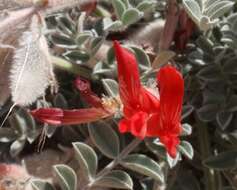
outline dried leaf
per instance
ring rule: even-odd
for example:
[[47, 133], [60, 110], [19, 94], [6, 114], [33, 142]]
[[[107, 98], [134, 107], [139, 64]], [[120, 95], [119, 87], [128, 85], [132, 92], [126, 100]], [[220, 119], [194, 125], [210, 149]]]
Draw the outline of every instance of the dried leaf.
[[10, 81], [10, 85], [13, 102], [19, 105], [28, 105], [34, 102], [38, 98], [44, 94], [45, 90], [50, 84], [50, 80], [54, 78], [47, 42], [45, 37], [41, 35], [39, 27], [38, 19], [35, 15], [31, 20], [31, 25], [28, 30], [23, 33], [19, 40], [19, 48], [17, 48], [14, 54], [13, 60], [13, 64], [11, 70]]

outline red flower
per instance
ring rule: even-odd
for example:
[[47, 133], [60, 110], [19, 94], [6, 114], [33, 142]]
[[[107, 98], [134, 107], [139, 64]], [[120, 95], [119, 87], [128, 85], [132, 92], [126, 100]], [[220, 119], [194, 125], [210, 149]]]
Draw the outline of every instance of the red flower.
[[81, 94], [82, 97], [92, 106], [94, 106], [92, 108], [88, 108], [69, 110], [63, 110], [59, 108], [42, 108], [34, 110], [31, 111], [32, 116], [37, 119], [43, 122], [54, 125], [66, 125], [79, 124], [92, 122], [104, 118], [111, 116], [113, 113], [105, 108], [102, 101], [96, 94], [92, 92], [90, 85], [88, 82], [78, 77], [76, 81], [75, 82], [76, 87], [80, 90]]
[[179, 28], [175, 33], [174, 39], [176, 48], [179, 50], [183, 51], [185, 48], [189, 40], [195, 29], [195, 23], [190, 19], [184, 9], [180, 11], [179, 20]]
[[157, 75], [157, 80], [160, 91], [160, 98], [154, 95], [144, 87], [141, 84], [139, 76], [139, 72], [135, 57], [125, 49], [121, 47], [119, 43], [115, 40], [114, 45], [118, 68], [118, 74], [120, 97], [124, 107], [123, 109], [124, 117], [119, 123], [119, 128], [120, 132], [131, 132], [133, 135], [142, 139], [145, 137], [159, 137], [160, 141], [165, 145], [168, 152], [172, 157], [176, 157], [176, 149], [179, 142], [179, 137], [181, 130], [181, 123], [180, 125], [181, 116], [182, 102], [184, 90], [184, 82], [181, 74], [172, 66], [166, 66], [159, 71]]

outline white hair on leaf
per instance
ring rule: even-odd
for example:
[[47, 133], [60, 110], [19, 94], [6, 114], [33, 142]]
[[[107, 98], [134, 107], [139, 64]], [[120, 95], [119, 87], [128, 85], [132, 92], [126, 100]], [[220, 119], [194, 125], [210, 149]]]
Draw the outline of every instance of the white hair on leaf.
[[46, 89], [50, 84], [51, 81], [54, 77], [52, 64], [50, 58], [47, 42], [44, 36], [40, 32], [38, 16], [33, 16], [30, 24], [29, 30], [25, 31], [19, 39], [19, 46], [16, 50], [13, 57], [13, 62], [10, 74], [10, 87], [11, 91], [12, 99], [15, 104], [25, 106], [30, 104], [34, 102], [38, 98], [44, 95]]

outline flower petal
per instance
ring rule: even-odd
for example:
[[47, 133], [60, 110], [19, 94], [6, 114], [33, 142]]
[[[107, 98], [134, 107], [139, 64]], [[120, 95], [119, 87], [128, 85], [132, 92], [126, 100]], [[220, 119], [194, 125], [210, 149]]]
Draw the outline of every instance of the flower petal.
[[61, 123], [61, 119], [63, 116], [63, 110], [59, 108], [41, 108], [34, 110], [30, 111], [31, 115], [36, 119], [43, 122], [54, 125], [60, 125]]
[[160, 120], [159, 113], [155, 113], [150, 115], [148, 120], [147, 121], [147, 136], [152, 137], [157, 137], [157, 136], [159, 132], [158, 129], [159, 131], [159, 122]]
[[158, 73], [157, 77], [160, 93], [160, 103], [159, 118], [160, 116], [158, 128], [157, 135], [165, 146], [170, 156], [175, 157], [176, 155], [176, 149], [179, 142], [178, 136], [180, 135], [182, 129], [180, 124], [181, 120], [181, 115], [182, 107], [184, 92], [184, 81], [181, 74], [172, 66], [166, 66], [162, 67]]
[[124, 105], [127, 106], [134, 108], [138, 103], [139, 105], [139, 96], [141, 85], [139, 76], [139, 72], [137, 63], [134, 55], [127, 50], [121, 47], [119, 43], [120, 42], [114, 41], [114, 45], [115, 53], [117, 61], [118, 69], [118, 77], [119, 85], [120, 97]]
[[149, 113], [157, 113], [160, 107], [160, 102], [158, 98], [159, 97], [154, 96], [153, 94], [143, 87], [141, 88], [140, 97], [140, 104], [142, 108], [143, 111]]
[[166, 66], [162, 68], [161, 68], [157, 76], [160, 94], [160, 114], [161, 126], [159, 126], [163, 129], [167, 129], [167, 131], [172, 133], [172, 132], [176, 133], [177, 131], [177, 123], [180, 123], [181, 119], [181, 115], [182, 107], [184, 92], [184, 81], [181, 74], [173, 67], [171, 66]]
[[104, 109], [98, 108], [88, 108], [82, 109], [68, 110], [64, 110], [57, 108], [42, 108], [35, 110], [31, 111], [32, 116], [37, 119], [43, 122], [54, 125], [69, 125], [87, 123], [91, 122], [96, 121], [103, 118], [108, 117], [112, 114], [108, 112], [107, 113]]
[[173, 158], [175, 158], [177, 153], [177, 146], [179, 145], [180, 141], [178, 137], [176, 136], [162, 136], [161, 138], [160, 136], [160, 141], [164, 144], [169, 155]]
[[124, 119], [119, 122], [119, 129], [121, 133], [130, 132], [135, 136], [141, 139], [144, 139], [146, 137], [147, 127], [147, 122], [148, 114], [140, 111], [135, 114], [130, 118], [128, 119]]

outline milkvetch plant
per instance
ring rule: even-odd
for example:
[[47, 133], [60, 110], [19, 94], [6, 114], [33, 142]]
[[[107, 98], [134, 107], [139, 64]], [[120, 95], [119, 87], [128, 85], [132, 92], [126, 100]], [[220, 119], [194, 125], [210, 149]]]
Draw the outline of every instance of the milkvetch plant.
[[[119, 164], [126, 168], [131, 169], [139, 173], [144, 174], [164, 183], [164, 176], [161, 171], [161, 167], [147, 156], [140, 154], [133, 154], [129, 155], [141, 142], [146, 137], [155, 138], [164, 145], [171, 160], [174, 159], [180, 159], [180, 152], [188, 150], [192, 150], [191, 145], [184, 141], [181, 142], [179, 138], [182, 132], [181, 121], [181, 114], [184, 92], [184, 81], [181, 73], [173, 66], [169, 65], [165, 66], [158, 71], [156, 75], [157, 84], [153, 88], [149, 88], [141, 84], [139, 73], [138, 64], [133, 53], [121, 46], [118, 41], [114, 41], [114, 50], [117, 63], [118, 76], [119, 96], [99, 98], [91, 89], [89, 82], [81, 78], [77, 78], [74, 84], [79, 89], [81, 97], [93, 108], [84, 108], [72, 110], [66, 110], [58, 108], [42, 108], [31, 111], [32, 116], [39, 120], [49, 124], [58, 126], [63, 125], [87, 123], [97, 121], [94, 125], [89, 123], [89, 132], [92, 139], [100, 151], [108, 157], [115, 159], [110, 164], [97, 174], [93, 176], [91, 173], [87, 173], [88, 181], [83, 188], [89, 188], [95, 186], [104, 186], [100, 180], [105, 180], [106, 176], [115, 175], [121, 175], [127, 178], [127, 185], [132, 187], [131, 178], [121, 171], [111, 170]], [[118, 123], [118, 128], [121, 133], [129, 132], [137, 138], [127, 146], [119, 154], [118, 137], [105, 123], [97, 122], [103, 118], [114, 117], [118, 111], [122, 117]], [[82, 160], [86, 159], [83, 153], [85, 151], [95, 157], [96, 155], [90, 147], [86, 147], [82, 144], [78, 145], [77, 147], [79, 163], [82, 165], [89, 165]], [[112, 141], [104, 139], [109, 135]], [[114, 184], [107, 187], [116, 187], [116, 182]], [[142, 166], [145, 161], [149, 166]], [[71, 169], [66, 169], [72, 174]], [[184, 146], [182, 150], [182, 142]], [[138, 164], [133, 166], [134, 163]]]
[[[0, 157], [3, 167], [0, 177], [0, 189], [5, 190], [9, 187], [26, 188], [30, 190], [51, 190], [55, 189], [76, 190], [133, 189], [138, 190], [183, 190], [188, 189], [231, 190], [236, 188], [236, 113], [237, 109], [236, 82], [236, 2], [232, 0], [163, 0], [158, 1], [144, 0], [33, 0], [0, 0], [0, 82], [0, 116], [4, 121], [0, 130]], [[3, 168], [14, 168], [15, 179], [6, 178], [10, 173]], [[4, 105], [8, 96], [16, 104], [10, 109], [11, 101]], [[58, 92], [51, 88], [45, 89], [53, 82]], [[20, 171], [24, 171], [30, 179], [25, 179]]]
[[[176, 158], [176, 150], [179, 143], [179, 136], [182, 130], [181, 125], [181, 114], [184, 91], [184, 82], [181, 74], [173, 66], [166, 66], [158, 71], [157, 76], [157, 84], [158, 82], [160, 92], [155, 95], [153, 94], [141, 84], [139, 75], [138, 66], [135, 57], [125, 49], [121, 47], [119, 43], [115, 40], [114, 45], [117, 62], [120, 99], [122, 103], [124, 119], [119, 122], [119, 131], [123, 133], [126, 132], [130, 132], [135, 136], [141, 139], [148, 137], [159, 137], [160, 141], [165, 145], [168, 152], [172, 157]], [[111, 103], [109, 108], [107, 104], [91, 91], [89, 84], [78, 78], [75, 83], [82, 95], [94, 108], [89, 108], [74, 110], [64, 110], [56, 108], [40, 109], [31, 111], [31, 114], [36, 118], [44, 122], [55, 125], [76, 124], [91, 122], [107, 117], [114, 114], [116, 109], [114, 111]]]

